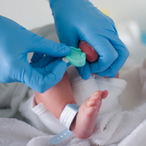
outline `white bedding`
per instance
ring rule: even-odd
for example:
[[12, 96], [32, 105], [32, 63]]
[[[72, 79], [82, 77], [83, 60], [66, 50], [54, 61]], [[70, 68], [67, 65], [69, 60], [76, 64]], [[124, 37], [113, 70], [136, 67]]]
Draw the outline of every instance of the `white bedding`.
[[[86, 140], [81, 140], [77, 138], [73, 135], [65, 141], [58, 146], [93, 146], [97, 145], [104, 146], [145, 146], [146, 144], [146, 101], [146, 81], [145, 83], [146, 77], [146, 60], [145, 60], [143, 66], [135, 64], [131, 55], [127, 62], [123, 68], [120, 72], [120, 77], [128, 82], [126, 88], [120, 96], [120, 104], [123, 109], [122, 112], [120, 108], [120, 110], [112, 111], [108, 113], [100, 115], [98, 118], [98, 122], [97, 127], [94, 134], [90, 138]], [[25, 122], [16, 119], [8, 118], [0, 118], [0, 124], [1, 122], [0, 131], [0, 146], [27, 146], [51, 146], [49, 139], [54, 136], [51, 132], [47, 130], [43, 132], [29, 125]], [[2, 102], [8, 100], [7, 104], [4, 108], [0, 105], [1, 109], [0, 110], [1, 116], [10, 117], [16, 117], [17, 110], [20, 102], [22, 102], [18, 100], [18, 96], [12, 96], [12, 94], [8, 94], [6, 98], [0, 94], [0, 101]], [[50, 38], [56, 42], [56, 35], [53, 31], [51, 36], [48, 35], [49, 29], [45, 27], [42, 32], [39, 28], [39, 30], [34, 30], [35, 32], [39, 32], [40, 35], [44, 36], [43, 34], [46, 32], [45, 37]], [[26, 94], [28, 89], [25, 85], [21, 85], [26, 88], [22, 94], [18, 93], [21, 95], [21, 100], [25, 99], [25, 92]], [[51, 26], [51, 30], [55, 30], [54, 29], [54, 26]], [[48, 29], [48, 33], [47, 31], [43, 31]], [[37, 120], [35, 124], [37, 124]]]

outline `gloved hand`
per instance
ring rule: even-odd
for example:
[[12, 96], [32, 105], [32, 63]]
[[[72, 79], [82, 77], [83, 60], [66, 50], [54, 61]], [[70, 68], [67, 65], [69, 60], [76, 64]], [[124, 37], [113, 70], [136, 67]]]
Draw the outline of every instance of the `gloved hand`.
[[[71, 51], [71, 48], [63, 44], [58, 44], [52, 41], [46, 39], [35, 34], [30, 31], [27, 30], [13, 21], [4, 17], [0, 16], [0, 71], [0, 82], [4, 83], [15, 82], [20, 82], [24, 83], [30, 87], [38, 92], [43, 92], [50, 88], [59, 82], [62, 78], [66, 70], [67, 66], [65, 62], [60, 59], [55, 60], [54, 66], [51, 65], [54, 61], [54, 58], [68, 55]], [[49, 62], [52, 62], [52, 63], [48, 64], [45, 66], [44, 71], [45, 72], [41, 73], [32, 67], [29, 63], [27, 59], [27, 53], [28, 53], [32, 52], [43, 53], [38, 57], [33, 56], [32, 61], [34, 63], [38, 61], [36, 60], [41, 58], [39, 57], [43, 57], [43, 54], [48, 54], [46, 55], [51, 57], [50, 58]]]
[[52, 10], [52, 13], [54, 17], [56, 29], [61, 43], [64, 43], [70, 46], [78, 47], [79, 41], [83, 40], [90, 44], [96, 50], [99, 55], [99, 59], [95, 62], [90, 64], [87, 62], [85, 66], [81, 68], [78, 68], [78, 70], [83, 79], [88, 79], [90, 75], [90, 73], [96, 73], [101, 76], [105, 76], [114, 77], [125, 62], [127, 58], [129, 55], [129, 53], [127, 49], [121, 40], [119, 39], [118, 34], [113, 21], [109, 17], [105, 15], [95, 7], [87, 0], [50, 0], [50, 6]]

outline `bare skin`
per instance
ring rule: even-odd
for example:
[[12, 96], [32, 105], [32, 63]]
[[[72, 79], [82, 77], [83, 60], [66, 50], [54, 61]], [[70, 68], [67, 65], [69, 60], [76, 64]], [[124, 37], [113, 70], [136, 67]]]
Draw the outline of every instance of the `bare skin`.
[[73, 93], [72, 92], [70, 83], [67, 72], [66, 72], [62, 80], [57, 84], [48, 90], [46, 92], [42, 93], [35, 92], [35, 99], [37, 104], [42, 103], [43, 103], [44, 107], [45, 106], [58, 120], [60, 116], [61, 115], [62, 111], [66, 105], [70, 103], [71, 104], [76, 104], [75, 100], [74, 99]]
[[[95, 125], [96, 119], [98, 115], [101, 104], [103, 99], [107, 97], [108, 91], [104, 90], [106, 91], [97, 91], [92, 94], [87, 100], [83, 102], [79, 109], [79, 111], [77, 115], [72, 123], [70, 130], [73, 131], [76, 136], [81, 139], [85, 139], [91, 136], [95, 128]], [[42, 94], [35, 92], [35, 100], [37, 104], [42, 103], [58, 120], [60, 116], [62, 111], [67, 104], [69, 103], [76, 104], [75, 100], [74, 99], [70, 84], [69, 79], [67, 74], [66, 72], [62, 80], [56, 85]]]
[[[85, 139], [91, 136], [94, 131], [95, 127], [96, 120], [102, 103], [102, 99], [106, 98], [108, 94], [108, 91], [104, 90], [106, 91], [97, 91], [92, 94], [86, 101], [84, 101], [80, 107], [78, 112], [74, 120], [71, 125], [70, 130], [73, 131], [76, 136], [81, 139]], [[62, 80], [56, 85], [42, 94], [35, 92], [35, 100], [37, 104], [42, 103], [58, 120], [60, 116], [62, 112], [62, 111], [67, 104], [76, 104], [73, 95], [71, 88], [70, 82], [68, 77], [67, 72], [66, 72]], [[88, 53], [90, 54], [90, 58], [88, 59], [93, 59], [88, 61], [92, 62], [92, 60], [96, 60], [97, 55], [94, 54], [93, 48], [90, 49], [91, 46], [87, 46], [88, 48]], [[81, 45], [81, 49], [83, 46], [83, 51], [85, 46], [85, 49], [87, 44], [87, 43], [85, 43]]]
[[106, 98], [108, 94], [108, 91], [106, 90], [104, 91], [97, 91], [92, 94], [88, 99], [83, 102], [79, 109], [79, 111], [76, 117], [71, 126], [71, 129], [69, 130], [73, 131], [76, 136], [81, 139], [86, 139], [91, 136], [94, 131], [97, 117], [102, 103], [102, 99]]

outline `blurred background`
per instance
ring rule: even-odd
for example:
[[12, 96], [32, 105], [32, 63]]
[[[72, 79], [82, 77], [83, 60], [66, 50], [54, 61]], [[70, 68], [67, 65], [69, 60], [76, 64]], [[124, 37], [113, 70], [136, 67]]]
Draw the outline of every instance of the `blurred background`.
[[[120, 38], [122, 39], [129, 49], [134, 49], [135, 47], [135, 50], [139, 49], [139, 52], [146, 50], [145, 48], [146, 42], [146, 8], [145, 9], [146, 4], [146, 0], [139, 0], [141, 1], [135, 0], [91, 0], [91, 1], [95, 6], [104, 11], [113, 19], [115, 23], [119, 33]], [[29, 30], [51, 24], [54, 22], [53, 19], [50, 7], [47, 0], [0, 0], [0, 15], [2, 15], [11, 19], [17, 22]], [[139, 55], [143, 55], [141, 52]], [[134, 54], [137, 55], [137, 53]]]
[[[38, 27], [48, 24], [53, 23], [53, 19], [49, 5], [47, 0], [0, 0], [0, 14], [16, 21], [28, 29], [32, 29]], [[145, 5], [146, 7], [146, 0], [139, 0], [141, 1], [135, 0], [91, 0], [92, 3], [97, 7], [106, 10], [109, 14], [114, 20], [116, 24], [119, 23], [126, 21], [130, 19], [134, 19], [140, 23], [142, 28], [144, 29], [146, 20], [145, 18], [146, 12]]]

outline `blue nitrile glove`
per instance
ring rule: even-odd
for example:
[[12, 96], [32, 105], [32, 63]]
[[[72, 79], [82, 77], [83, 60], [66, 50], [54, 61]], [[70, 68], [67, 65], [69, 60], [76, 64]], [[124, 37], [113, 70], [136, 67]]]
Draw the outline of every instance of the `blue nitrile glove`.
[[[57, 66], [60, 61], [61, 63], [62, 59], [62, 58], [57, 57], [53, 57], [46, 55], [44, 57], [44, 54], [36, 53], [35, 52], [31, 60], [30, 65], [36, 70], [40, 73], [44, 75], [45, 75], [53, 70], [54, 66]], [[59, 69], [61, 69], [60, 67]]]
[[122, 67], [126, 60], [129, 55], [129, 53], [127, 49], [121, 40], [119, 39], [118, 34], [113, 21], [112, 19], [105, 15], [95, 7], [87, 0], [50, 0], [50, 6], [52, 10], [52, 13], [54, 17], [56, 29], [58, 35], [61, 43], [64, 43], [70, 46], [78, 47], [79, 41], [83, 40], [85, 41], [95, 48], [99, 55], [100, 56], [98, 61], [94, 63], [90, 64], [87, 62], [85, 66], [81, 68], [77, 68], [79, 72], [83, 79], [85, 79], [89, 78], [91, 72], [92, 73], [96, 73], [101, 76], [107, 76], [111, 77], [115, 76], [121, 67]]
[[[5, 83], [14, 82], [18, 81], [24, 83], [33, 89], [39, 92], [43, 92], [50, 88], [59, 82], [62, 78], [66, 70], [67, 66], [67, 64], [63, 61], [58, 59], [57, 62], [55, 59], [55, 64], [53, 67], [51, 63], [46, 66], [44, 72], [45, 70], [46, 74], [38, 72], [38, 71], [31, 66], [28, 62], [27, 57], [27, 53], [31, 52], [35, 52], [45, 54], [47, 54], [47, 56], [50, 56], [50, 60], [54, 61], [54, 57], [59, 57], [68, 55], [71, 51], [71, 48], [63, 44], [58, 44], [52, 41], [46, 39], [35, 34], [30, 31], [27, 30], [18, 24], [11, 20], [4, 17], [0, 16], [0, 71], [0, 82]], [[33, 57], [31, 61], [37, 62], [37, 58]], [[41, 54], [40, 55], [42, 58]]]

